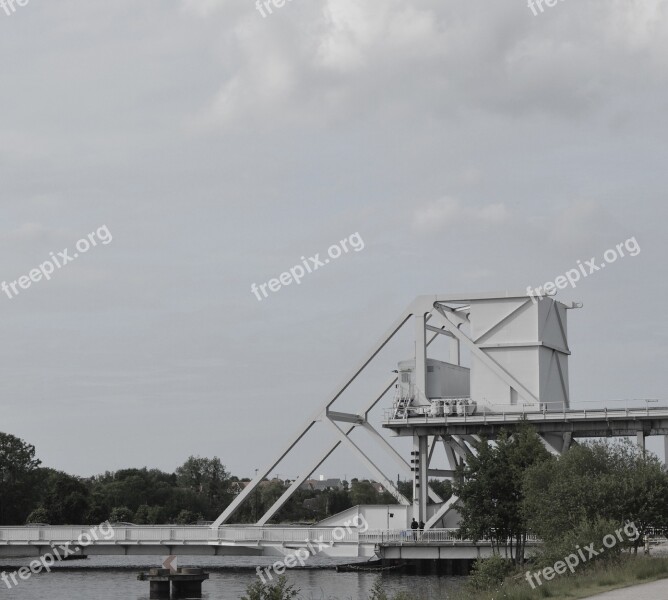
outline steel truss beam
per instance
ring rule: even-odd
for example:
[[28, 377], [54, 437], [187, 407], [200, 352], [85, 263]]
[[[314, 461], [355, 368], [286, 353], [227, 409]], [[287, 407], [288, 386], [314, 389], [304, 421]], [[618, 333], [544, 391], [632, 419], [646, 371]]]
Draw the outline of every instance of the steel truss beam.
[[[215, 521], [211, 527], [215, 529], [227, 522], [265, 479], [305, 437], [317, 422], [326, 423], [336, 435], [336, 439], [320, 452], [309, 465], [260, 519], [257, 524], [264, 526], [296, 491], [331, 455], [341, 445], [346, 445], [402, 504], [410, 504], [392, 482], [349, 436], [356, 427], [361, 427], [404, 469], [413, 469], [368, 422], [368, 414], [397, 382], [396, 375], [387, 383], [377, 397], [369, 402], [362, 412], [357, 414], [332, 410], [334, 404], [405, 324], [412, 320], [415, 326], [417, 403], [424, 403], [423, 395], [426, 385], [426, 348], [441, 334], [451, 338], [451, 361], [459, 365], [459, 352], [462, 344], [486, 366], [506, 383], [516, 389], [519, 395], [528, 401], [537, 401], [533, 395], [476, 345], [460, 328], [467, 320], [467, 306], [449, 307], [448, 303], [461, 305], [474, 300], [501, 297], [495, 294], [483, 296], [445, 295], [420, 296], [410, 304], [371, 348], [364, 359], [358, 363], [305, 422], [276, 458], [268, 463]], [[462, 463], [471, 453], [467, 438], [454, 436], [447, 440], [443, 440], [450, 469], [429, 469], [436, 439], [429, 445], [429, 437], [416, 436], [413, 449], [420, 456], [418, 473], [414, 472], [414, 483], [420, 475], [420, 492], [415, 494], [414, 515], [426, 520], [427, 496], [438, 503], [442, 499], [427, 486], [429, 473], [448, 476], [456, 469], [459, 455]], [[457, 498], [450, 498], [426, 524], [427, 528], [432, 526], [453, 507]], [[526, 292], [515, 295], [506, 294], [502, 297], [527, 300]], [[337, 423], [348, 424], [343, 430]]]
[[[396, 377], [392, 378], [391, 382], [383, 391], [364, 411], [364, 419], [360, 422], [359, 415], [331, 412], [330, 408], [374, 359], [404, 325], [413, 317], [420, 314], [425, 315], [433, 310], [432, 297], [418, 297], [406, 309], [369, 351], [367, 358], [360, 362], [336, 388], [330, 397], [305, 422], [291, 442], [287, 444], [278, 457], [267, 464], [214, 522], [210, 528], [216, 529], [228, 521], [259, 485], [285, 458], [306, 435], [317, 421], [325, 421], [336, 426], [338, 440], [327, 449], [314, 461], [308, 471], [301, 474], [258, 522], [258, 525], [266, 523], [285, 503], [299, 487], [338, 447], [344, 441], [341, 435], [347, 439], [356, 426], [364, 422], [369, 411], [372, 410], [397, 381]], [[328, 418], [328, 412], [333, 419], [353, 423], [345, 433]], [[390, 480], [386, 489], [391, 493], [398, 492]], [[424, 344], [428, 346], [438, 336], [437, 332]], [[378, 468], [372, 463], [368, 467]], [[368, 458], [362, 460], [371, 462]]]

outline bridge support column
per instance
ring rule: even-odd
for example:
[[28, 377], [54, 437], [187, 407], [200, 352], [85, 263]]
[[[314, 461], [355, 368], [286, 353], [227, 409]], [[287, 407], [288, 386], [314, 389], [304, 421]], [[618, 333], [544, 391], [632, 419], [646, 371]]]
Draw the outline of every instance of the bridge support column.
[[643, 454], [644, 456], [646, 451], [645, 442], [645, 435], [644, 431], [637, 431], [637, 442], [639, 447], [641, 448]]
[[563, 435], [563, 444], [562, 453], [566, 453], [570, 448], [572, 443], [572, 433], [570, 432], [564, 432]]
[[417, 433], [414, 437], [413, 464], [414, 479], [413, 490], [413, 516], [419, 521], [426, 521], [427, 517], [428, 481], [428, 465], [429, 461], [428, 442], [428, 436], [418, 436]]
[[[428, 479], [429, 453], [429, 436], [414, 434], [413, 462], [414, 482], [413, 516], [419, 521], [427, 522]], [[413, 404], [417, 406], [428, 404], [426, 384], [427, 378], [427, 348], [426, 331], [427, 317], [425, 313], [415, 314], [415, 365], [414, 378], [415, 384]]]
[[663, 435], [664, 441], [664, 464], [668, 466], [668, 435]]

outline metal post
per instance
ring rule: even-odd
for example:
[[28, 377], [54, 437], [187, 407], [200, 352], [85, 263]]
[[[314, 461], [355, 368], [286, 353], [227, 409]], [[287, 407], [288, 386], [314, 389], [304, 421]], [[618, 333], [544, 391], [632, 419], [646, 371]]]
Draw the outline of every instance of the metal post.
[[429, 459], [428, 436], [425, 435], [421, 436], [414, 434], [414, 448], [413, 453], [414, 461], [414, 477], [413, 516], [419, 521], [426, 521], [427, 513], [428, 485], [428, 473]]
[[416, 391], [415, 404], [420, 405], [427, 402], [426, 378], [427, 368], [426, 320], [425, 314], [419, 314], [415, 316], [415, 365], [414, 380]]
[[413, 518], [418, 518], [420, 505], [419, 498], [419, 491], [421, 486], [420, 471], [419, 465], [420, 461], [420, 446], [419, 437], [415, 432], [413, 435], [413, 449], [411, 452], [411, 465], [413, 473], [413, 500], [412, 507], [413, 509], [412, 514]]

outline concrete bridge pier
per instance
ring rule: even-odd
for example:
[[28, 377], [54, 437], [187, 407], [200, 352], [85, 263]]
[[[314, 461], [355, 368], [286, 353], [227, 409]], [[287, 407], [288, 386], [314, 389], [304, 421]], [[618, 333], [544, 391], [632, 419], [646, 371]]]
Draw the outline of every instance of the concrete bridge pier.
[[164, 581], [160, 580], [154, 580], [150, 582], [150, 599], [155, 600], [166, 599], [170, 599], [170, 584], [169, 580]]
[[148, 574], [141, 573], [138, 577], [139, 580], [148, 580], [150, 584], [150, 598], [153, 600], [169, 600], [170, 596], [174, 598], [202, 598], [202, 583], [210, 577], [202, 569], [194, 568], [181, 568], [174, 572], [169, 569], [165, 569], [155, 568], [150, 570]]
[[382, 559], [382, 567], [395, 567], [404, 569], [407, 572], [414, 575], [434, 575], [457, 576], [465, 576], [469, 575], [476, 559]]

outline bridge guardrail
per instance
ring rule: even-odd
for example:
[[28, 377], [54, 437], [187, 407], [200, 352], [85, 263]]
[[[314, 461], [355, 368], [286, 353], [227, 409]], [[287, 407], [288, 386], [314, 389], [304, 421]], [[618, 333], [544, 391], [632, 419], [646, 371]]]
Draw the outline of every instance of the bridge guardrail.
[[[359, 543], [389, 543], [393, 544], [402, 543], [438, 544], [449, 543], [474, 544], [473, 540], [461, 536], [458, 529], [449, 528], [447, 529], [432, 529], [424, 531], [408, 529], [400, 530], [370, 530], [364, 533], [360, 533], [359, 538]], [[536, 535], [527, 535], [527, 542], [532, 543], [541, 543]], [[484, 538], [477, 541], [484, 544], [491, 543], [491, 539]]]
[[520, 418], [525, 418], [530, 421], [575, 420], [584, 420], [593, 418], [612, 419], [624, 419], [636, 417], [668, 417], [668, 407], [638, 407], [634, 408], [611, 409], [605, 408], [555, 410], [551, 411], [541, 410], [531, 411], [519, 409], [498, 412], [486, 411], [477, 412], [471, 415], [462, 415], [432, 416], [428, 414], [411, 416], [394, 417], [392, 409], [385, 409], [383, 422], [385, 425], [400, 424], [435, 424], [488, 423], [516, 422]]
[[[140, 526], [114, 526], [112, 535], [93, 542], [103, 544], [132, 543], [162, 544], [169, 542], [196, 543], [206, 544], [216, 542], [249, 543], [303, 543], [307, 541], [326, 543], [358, 543], [358, 531], [353, 528], [349, 530], [341, 527], [285, 527], [275, 526], [257, 527], [252, 525], [244, 526], [224, 526], [216, 530], [206, 526]], [[0, 527], [0, 544], [24, 543], [33, 545], [70, 542], [91, 530], [90, 526], [55, 526], [33, 527], [21, 526], [17, 527]]]
[[[168, 543], [205, 544], [225, 542], [242, 544], [283, 543], [302, 544], [308, 542], [343, 544], [410, 543], [461, 543], [470, 544], [474, 541], [460, 537], [457, 529], [432, 529], [422, 532], [410, 529], [394, 530], [370, 530], [362, 532], [355, 528], [331, 527], [291, 527], [271, 526], [259, 527], [250, 526], [223, 526], [216, 530], [206, 526], [118, 526], [113, 528], [113, 536], [93, 541], [94, 544], [149, 544], [159, 545]], [[90, 531], [90, 527], [47, 526], [43, 527], [0, 527], [0, 544], [22, 544], [35, 545], [75, 541], [80, 535]], [[528, 542], [538, 542], [537, 536], [528, 536]], [[485, 538], [481, 543], [490, 543]]]
[[[214, 539], [218, 539], [222, 541], [241, 542], [252, 542], [256, 543], [265, 542], [303, 543], [307, 541], [319, 541], [325, 543], [357, 543], [359, 535], [356, 529], [346, 530], [341, 527], [315, 527], [311, 528], [295, 527], [255, 527], [251, 526], [245, 527], [223, 526], [218, 531]], [[344, 536], [334, 536], [334, 530], [342, 531]]]

